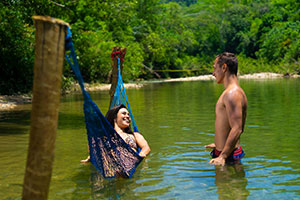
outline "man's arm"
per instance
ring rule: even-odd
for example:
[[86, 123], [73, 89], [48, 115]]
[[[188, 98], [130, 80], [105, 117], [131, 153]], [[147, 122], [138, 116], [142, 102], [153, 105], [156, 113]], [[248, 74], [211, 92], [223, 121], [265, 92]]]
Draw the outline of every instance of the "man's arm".
[[226, 111], [231, 129], [228, 136], [224, 147], [220, 156], [224, 157], [225, 159], [231, 154], [234, 149], [236, 144], [240, 137], [243, 131], [243, 114], [242, 101], [243, 97], [241, 93], [237, 92], [230, 94], [224, 100], [224, 102], [226, 107]]
[[225, 96], [224, 100], [224, 104], [226, 109], [227, 116], [229, 121], [229, 124], [231, 129], [229, 133], [224, 147], [221, 154], [216, 158], [211, 160], [209, 163], [217, 165], [225, 165], [225, 161], [227, 157], [231, 154], [234, 149], [236, 144], [239, 139], [242, 132], [243, 132], [242, 123], [243, 125], [242, 118], [242, 100], [243, 96], [239, 92], [235, 91], [237, 92], [232, 92]]

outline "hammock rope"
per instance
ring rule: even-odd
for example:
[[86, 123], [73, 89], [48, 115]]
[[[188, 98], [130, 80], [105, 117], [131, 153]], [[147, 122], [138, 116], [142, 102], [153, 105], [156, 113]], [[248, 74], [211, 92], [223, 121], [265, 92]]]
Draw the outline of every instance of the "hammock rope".
[[120, 63], [120, 59], [118, 56], [118, 82], [116, 88], [110, 108], [112, 108], [118, 105], [122, 104], [126, 105], [129, 112], [129, 114], [131, 118], [132, 123], [134, 132], [139, 132], [136, 124], [132, 113], [131, 110], [126, 93], [124, 86], [123, 79], [122, 81], [121, 74]]
[[[71, 37], [71, 32], [69, 27], [67, 27], [66, 43], [65, 46], [66, 51], [70, 51], [69, 55], [65, 55], [66, 59], [70, 65], [79, 83], [84, 99], [83, 108], [88, 139], [90, 156], [91, 162], [95, 167], [102, 174], [104, 178], [112, 178], [118, 176], [126, 177], [130, 178], [143, 158], [128, 145], [114, 129], [102, 113], [96, 104], [92, 100], [90, 96], [84, 87], [84, 82], [80, 72], [74, 47]], [[112, 107], [122, 103], [127, 106], [132, 122], [133, 128], [136, 133], [138, 130], [131, 111], [120, 72], [120, 58], [118, 58], [118, 65], [119, 71], [118, 82], [113, 99]]]

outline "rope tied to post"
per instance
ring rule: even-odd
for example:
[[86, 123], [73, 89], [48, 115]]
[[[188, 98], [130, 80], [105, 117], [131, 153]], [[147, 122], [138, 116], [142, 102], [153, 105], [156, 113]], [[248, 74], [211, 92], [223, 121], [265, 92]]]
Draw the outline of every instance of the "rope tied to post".
[[113, 49], [113, 53], [112, 51], [111, 56], [113, 61], [115, 57], [118, 58], [122, 59], [120, 60], [123, 61], [124, 61], [126, 50], [126, 48], [124, 51], [120, 51], [120, 50], [115, 51], [115, 46]]

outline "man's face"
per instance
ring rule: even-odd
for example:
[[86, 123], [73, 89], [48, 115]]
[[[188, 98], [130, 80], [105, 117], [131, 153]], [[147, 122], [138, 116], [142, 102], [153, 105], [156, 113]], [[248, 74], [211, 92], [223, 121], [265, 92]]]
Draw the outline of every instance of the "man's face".
[[218, 84], [223, 83], [223, 81], [225, 74], [222, 69], [222, 65], [221, 67], [218, 63], [218, 59], [220, 58], [216, 58], [215, 63], [214, 61], [214, 65], [213, 68], [214, 66], [213, 76], [215, 76], [216, 80], [216, 81]]

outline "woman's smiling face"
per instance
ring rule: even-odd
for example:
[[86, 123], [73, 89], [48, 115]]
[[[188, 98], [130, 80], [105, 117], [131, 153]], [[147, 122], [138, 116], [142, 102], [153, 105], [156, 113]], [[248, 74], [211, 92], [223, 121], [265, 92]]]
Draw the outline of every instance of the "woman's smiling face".
[[129, 127], [131, 120], [131, 118], [130, 118], [128, 110], [126, 108], [122, 108], [118, 111], [117, 115], [116, 122], [118, 126], [122, 129]]

